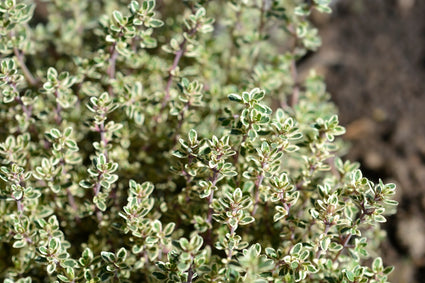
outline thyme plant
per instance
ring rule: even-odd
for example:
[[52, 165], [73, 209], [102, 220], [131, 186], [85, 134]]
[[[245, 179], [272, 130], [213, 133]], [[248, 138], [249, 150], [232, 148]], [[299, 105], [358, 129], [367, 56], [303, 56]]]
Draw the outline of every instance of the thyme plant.
[[312, 12], [330, 13], [330, 0], [303, 1], [299, 0], [161, 0], [96, 0], [5, 0], [0, 2], [0, 179], [0, 277], [6, 282], [379, 282], [385, 282], [393, 267], [385, 267], [377, 252], [384, 234], [379, 225], [398, 203], [391, 199], [395, 192], [394, 184], [374, 183], [363, 176], [357, 163], [341, 160], [346, 147], [339, 138], [344, 132], [322, 78], [313, 71], [307, 76], [298, 75], [297, 64], [309, 52], [316, 50], [321, 44], [317, 30], [309, 20]]

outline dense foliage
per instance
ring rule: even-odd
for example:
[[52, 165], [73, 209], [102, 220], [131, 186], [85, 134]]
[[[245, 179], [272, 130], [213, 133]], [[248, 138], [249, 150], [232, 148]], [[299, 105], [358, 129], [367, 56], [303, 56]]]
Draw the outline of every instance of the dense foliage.
[[317, 73], [298, 74], [297, 62], [321, 45], [317, 30], [309, 21], [312, 12], [331, 12], [329, 0], [265, 0], [201, 1], [47, 0], [43, 1], [5, 0], [0, 2], [0, 124], [0, 277], [7, 282], [288, 282], [385, 282], [392, 268], [383, 266], [382, 260], [376, 253], [385, 234], [378, 226], [398, 203], [389, 198], [396, 192], [394, 184], [374, 183], [362, 176], [359, 165], [339, 158], [347, 150], [342, 141], [336, 138], [344, 133], [322, 79]]

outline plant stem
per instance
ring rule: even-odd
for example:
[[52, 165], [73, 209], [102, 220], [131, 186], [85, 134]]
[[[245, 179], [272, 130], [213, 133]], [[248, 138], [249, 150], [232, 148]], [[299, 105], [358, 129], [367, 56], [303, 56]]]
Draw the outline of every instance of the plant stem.
[[347, 235], [344, 240], [342, 244], [343, 246], [344, 247], [340, 250], [338, 252], [335, 256], [333, 260], [331, 261], [334, 262], [338, 259], [338, 258], [344, 249], [345, 248], [346, 248], [348, 243], [352, 236], [351, 232], [350, 234]]
[[[118, 56], [118, 52], [116, 50], [116, 42], [114, 42], [110, 49], [110, 53], [109, 64], [107, 71], [108, 76], [110, 80], [111, 80], [115, 79], [116, 67], [116, 61]], [[110, 96], [113, 96], [113, 88], [111, 84], [109, 84], [108, 88], [108, 92]]]
[[188, 283], [192, 283], [193, 279], [194, 271], [193, 273], [192, 265], [191, 265], [188, 271], [188, 278], [186, 282]]
[[255, 184], [255, 201], [253, 210], [251, 214], [251, 216], [254, 216], [258, 207], [259, 198], [260, 192], [260, 187], [264, 178], [264, 176], [262, 172], [257, 178]]
[[[173, 73], [176, 69], [177, 68], [180, 61], [184, 54], [185, 54], [187, 46], [186, 47], [187, 41], [186, 37], [184, 37], [183, 41], [180, 43], [179, 48], [175, 55], [172, 66], [169, 68], [168, 73], [168, 77], [165, 89], [165, 95], [162, 102], [160, 112], [152, 119], [156, 122], [158, 122], [160, 116], [163, 112], [169, 101], [171, 97], [170, 92], [174, 76]], [[188, 31], [187, 35], [189, 36], [193, 36], [196, 32], [199, 26], [198, 27], [198, 23], [196, 26], [189, 31]], [[156, 127], [153, 128], [156, 129]]]
[[21, 201], [22, 200], [16, 200], [17, 206], [17, 208], [20, 214], [22, 214], [24, 210], [24, 207]]
[[23, 54], [17, 49], [19, 48], [14, 47], [13, 50], [16, 57], [19, 65], [22, 70], [23, 73], [26, 80], [30, 86], [35, 87], [38, 85], [38, 79], [37, 81], [29, 70], [24, 61]]
[[[56, 102], [57, 104], [56, 103], [55, 114], [55, 120], [58, 125], [60, 125], [62, 121], [61, 112], [61, 107], [59, 103], [57, 102]], [[54, 93], [54, 96], [56, 97], [56, 101], [57, 100], [59, 96], [57, 89]]]
[[100, 126], [100, 133], [102, 146], [104, 149], [103, 154], [104, 154], [107, 161], [108, 161], [108, 153], [106, 148], [108, 143], [108, 141], [105, 134], [105, 127], [103, 121]]
[[186, 44], [187, 40], [185, 37], [184, 39], [180, 45], [180, 49], [177, 52], [173, 61], [173, 65], [169, 68], [168, 73], [168, 78], [165, 90], [165, 94], [164, 99], [161, 106], [161, 110], [165, 108], [170, 98], [170, 91], [172, 83], [173, 77], [174, 77], [173, 72], [177, 67], [182, 57], [186, 51]]

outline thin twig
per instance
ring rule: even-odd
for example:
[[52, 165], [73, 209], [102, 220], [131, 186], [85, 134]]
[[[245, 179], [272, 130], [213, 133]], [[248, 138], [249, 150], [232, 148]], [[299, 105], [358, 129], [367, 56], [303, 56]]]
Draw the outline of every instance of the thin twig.
[[188, 283], [192, 283], [193, 281], [193, 277], [194, 273], [193, 270], [192, 265], [191, 265], [188, 271], [188, 278], [186, 282]]
[[[262, 172], [258, 177], [257, 175], [257, 179], [255, 182], [255, 199], [253, 211], [252, 210], [251, 216], [254, 216], [258, 207], [259, 198], [260, 194], [260, 189], [262, 182], [264, 178], [264, 176]], [[263, 169], [265, 165], [261, 167]]]
[[161, 106], [161, 110], [165, 108], [170, 98], [170, 91], [174, 75], [173, 74], [174, 71], [177, 67], [182, 57], [186, 51], [186, 43], [187, 41], [185, 37], [184, 39], [180, 45], [180, 49], [177, 52], [173, 61], [173, 65], [169, 68], [168, 73], [168, 78], [165, 90], [165, 94], [164, 99]]
[[17, 49], [19, 48], [14, 47], [13, 50], [16, 57], [19, 65], [22, 70], [22, 71], [27, 82], [30, 86], [35, 87], [37, 86], [39, 81], [36, 79], [34, 77], [30, 71], [29, 70], [24, 61], [23, 54]]
[[[178, 66], [181, 59], [185, 53], [186, 52], [187, 44], [187, 39], [188, 38], [184, 37], [183, 41], [180, 43], [179, 48], [175, 55], [172, 66], [169, 68], [168, 72], [168, 76], [167, 83], [165, 89], [165, 95], [162, 102], [160, 112], [152, 119], [157, 123], [160, 116], [163, 112], [167, 105], [171, 97], [170, 92], [174, 76], [173, 74], [176, 69]], [[196, 32], [199, 27], [198, 23], [196, 26], [189, 31], [188, 30], [187, 36], [193, 36]]]
[[347, 235], [344, 240], [342, 246], [343, 244], [343, 248], [338, 251], [338, 253], [337, 253], [332, 261], [333, 262], [335, 262], [338, 258], [344, 249], [345, 248], [346, 248], [348, 243], [352, 236], [351, 232], [350, 234]]
[[[60, 125], [62, 121], [61, 111], [62, 109], [59, 103], [57, 101], [57, 104], [55, 110], [55, 120], [58, 125]], [[55, 98], [56, 96], [56, 101], [59, 97], [59, 94], [57, 90], [54, 93]]]
[[[113, 42], [115, 43], [111, 46], [110, 51], [109, 65], [107, 71], [108, 76], [110, 80], [111, 80], [115, 79], [116, 69], [116, 62], [118, 55], [118, 53], [116, 49], [116, 42]], [[110, 84], [108, 88], [108, 92], [110, 96], [113, 96], [113, 88], [111, 84]]]
[[108, 162], [108, 155], [107, 146], [109, 141], [106, 137], [106, 132], [104, 122], [103, 120], [99, 127], [100, 136], [103, 149], [104, 149], [103, 153], [105, 157], [107, 162]]

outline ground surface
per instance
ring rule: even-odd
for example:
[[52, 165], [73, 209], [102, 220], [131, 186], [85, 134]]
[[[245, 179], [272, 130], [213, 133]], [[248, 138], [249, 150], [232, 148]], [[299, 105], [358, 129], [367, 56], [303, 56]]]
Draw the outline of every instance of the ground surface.
[[425, 268], [425, 0], [361, 0], [355, 1], [341, 0], [336, 2], [332, 17], [318, 17], [316, 21], [322, 34], [323, 46], [306, 64], [314, 66], [326, 76], [328, 88], [340, 110], [340, 120], [347, 128], [347, 138], [352, 144], [348, 159], [361, 161], [363, 172], [375, 182], [380, 178], [387, 182], [395, 182], [398, 186], [398, 194], [396, 198], [400, 203], [397, 216], [391, 217], [387, 225], [388, 237], [383, 250], [385, 263], [395, 265], [397, 270], [391, 278], [391, 282], [424, 282]]

